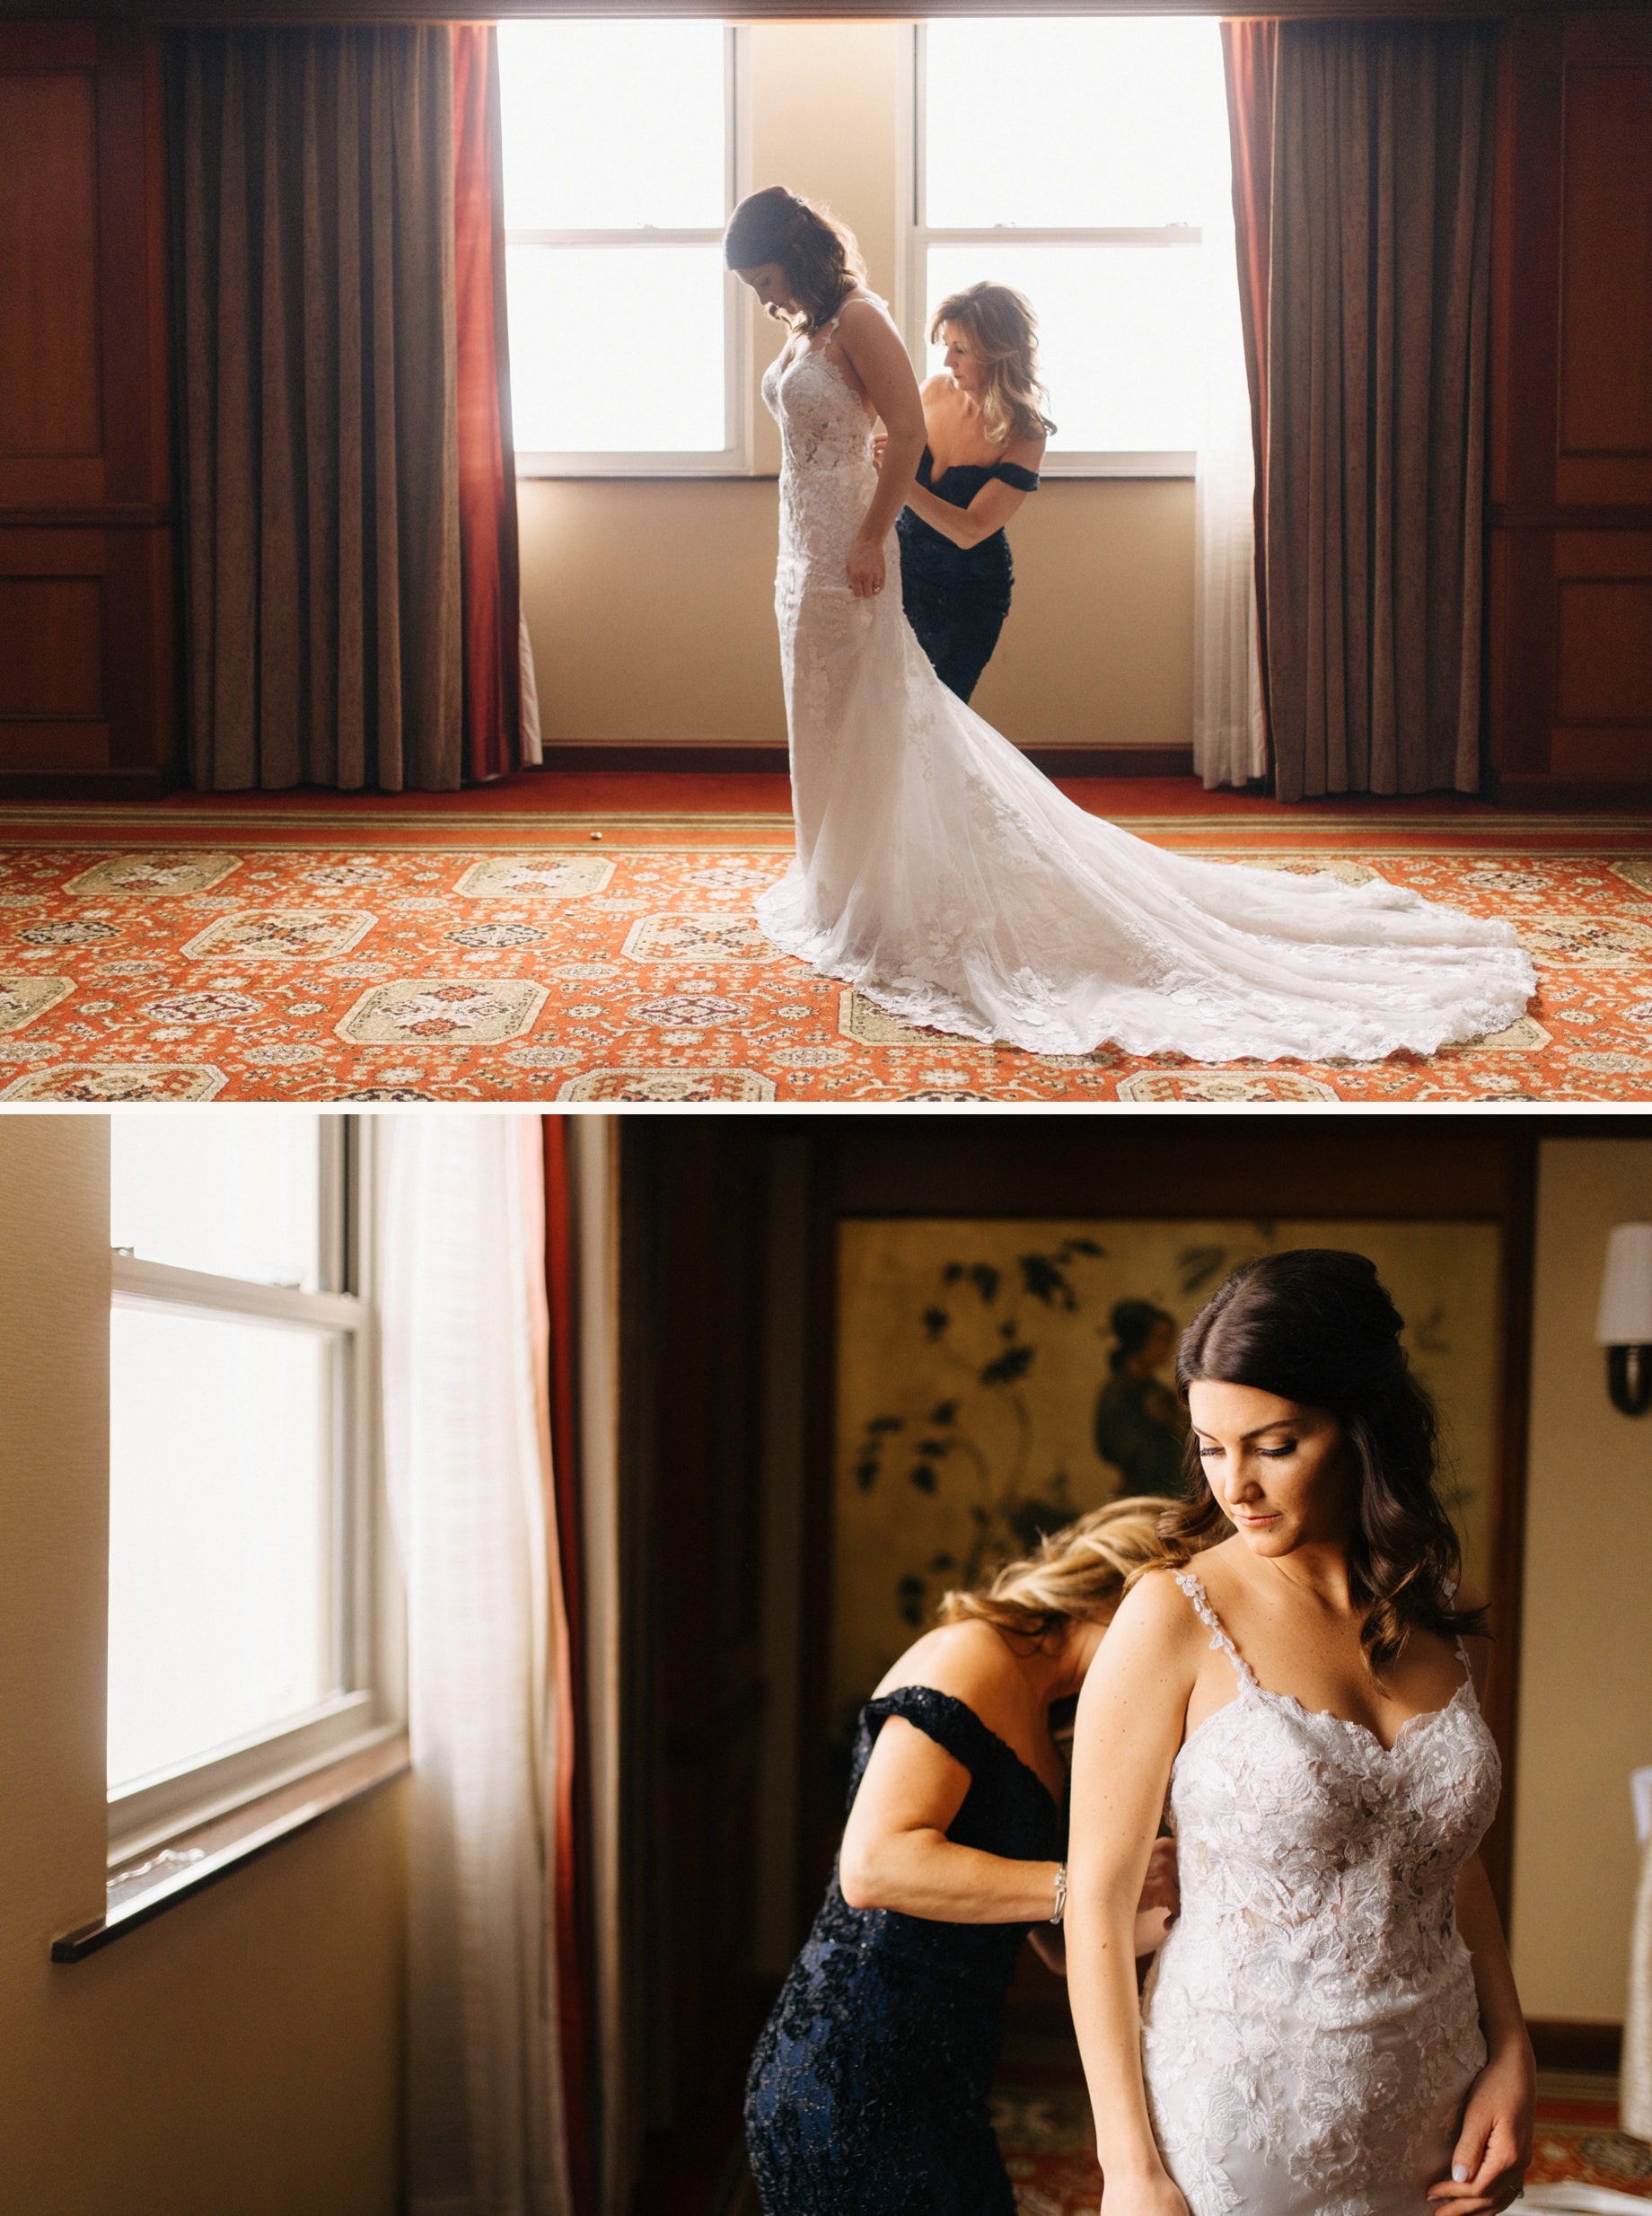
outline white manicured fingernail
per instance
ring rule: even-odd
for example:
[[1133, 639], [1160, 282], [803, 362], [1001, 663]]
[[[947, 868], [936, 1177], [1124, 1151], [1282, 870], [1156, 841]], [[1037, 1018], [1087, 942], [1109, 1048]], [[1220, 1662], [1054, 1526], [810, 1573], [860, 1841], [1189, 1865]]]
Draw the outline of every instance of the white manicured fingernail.
[[1452, 2170], [1453, 2182], [1459, 2183], [1467, 2182], [1471, 2176], [1470, 2168], [1461, 2164], [1454, 2164]]

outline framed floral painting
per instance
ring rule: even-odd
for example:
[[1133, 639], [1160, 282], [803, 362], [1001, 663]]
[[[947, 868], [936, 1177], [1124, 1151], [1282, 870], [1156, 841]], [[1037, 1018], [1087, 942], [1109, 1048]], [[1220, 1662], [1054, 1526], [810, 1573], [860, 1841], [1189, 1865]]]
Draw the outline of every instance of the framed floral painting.
[[1489, 1221], [1164, 1219], [848, 1219], [839, 1224], [830, 1703], [833, 1738], [841, 1748], [862, 1702], [953, 1587], [974, 1586], [1071, 1517], [1126, 1493], [1167, 1494], [1180, 1490], [1185, 1419], [1173, 1387], [1175, 1338], [1214, 1288], [1243, 1261], [1300, 1245], [1346, 1247], [1370, 1256], [1407, 1321], [1406, 1349], [1442, 1411], [1446, 1499], [1462, 1537], [1466, 1578], [1487, 1589], [1495, 1542], [1503, 1231]]

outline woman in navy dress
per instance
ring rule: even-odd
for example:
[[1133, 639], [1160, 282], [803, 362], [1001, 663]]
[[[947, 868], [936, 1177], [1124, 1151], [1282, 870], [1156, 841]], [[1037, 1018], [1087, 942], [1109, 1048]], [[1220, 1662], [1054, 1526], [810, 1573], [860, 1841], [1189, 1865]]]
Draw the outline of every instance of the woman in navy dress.
[[914, 485], [898, 518], [904, 611], [939, 677], [960, 698], [967, 701], [995, 646], [1012, 599], [1013, 565], [1004, 526], [1039, 483], [1038, 472], [1050, 424], [1041, 408], [1044, 394], [1037, 378], [1035, 320], [1024, 295], [1003, 285], [981, 282], [944, 301], [934, 318], [930, 338], [945, 344], [945, 369], [921, 387], [927, 442]]
[[[1117, 1501], [1049, 1537], [1034, 1555], [1003, 1570], [985, 1594], [947, 1596], [938, 1625], [901, 1657], [862, 1712], [853, 1761], [848, 1819], [828, 1895], [760, 2036], [750, 2072], [746, 2107], [748, 2149], [765, 2216], [1014, 2216], [1015, 2200], [993, 2134], [987, 2103], [1002, 2043], [1004, 2001], [1024, 1938], [1059, 1969], [1065, 1764], [1050, 1729], [1050, 1706], [1076, 1695], [1130, 1574], [1160, 1560], [1158, 1500]], [[1167, 1843], [1149, 1870], [1136, 1934], [1140, 1953], [1158, 1946], [1174, 1906], [1174, 1863]]]

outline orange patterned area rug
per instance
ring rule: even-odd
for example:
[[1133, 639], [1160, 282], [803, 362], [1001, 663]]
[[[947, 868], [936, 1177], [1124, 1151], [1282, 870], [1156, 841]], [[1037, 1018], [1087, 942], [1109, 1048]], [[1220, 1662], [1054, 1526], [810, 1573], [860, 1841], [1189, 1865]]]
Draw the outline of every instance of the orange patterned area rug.
[[476, 819], [423, 823], [369, 817], [171, 819], [165, 846], [138, 810], [83, 811], [70, 834], [59, 812], [13, 810], [0, 817], [0, 1094], [4, 1102], [556, 1100], [571, 1103], [1580, 1103], [1652, 1100], [1652, 843], [1645, 825], [1285, 823], [1131, 822], [1162, 845], [1216, 858], [1362, 880], [1375, 872], [1438, 901], [1513, 921], [1536, 960], [1542, 995], [1509, 1030], [1428, 1059], [1400, 1055], [1375, 1066], [1283, 1063], [1199, 1067], [1175, 1056], [1134, 1059], [1104, 1046], [1084, 1057], [1041, 1057], [909, 1029], [844, 985], [817, 977], [765, 941], [751, 916], [752, 898], [783, 870], [790, 826], [771, 818]]

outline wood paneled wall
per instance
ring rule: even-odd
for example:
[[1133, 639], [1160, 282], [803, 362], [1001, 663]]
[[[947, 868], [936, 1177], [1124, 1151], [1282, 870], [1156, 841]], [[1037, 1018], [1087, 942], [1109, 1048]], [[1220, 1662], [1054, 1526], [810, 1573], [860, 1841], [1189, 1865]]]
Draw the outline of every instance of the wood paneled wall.
[[1505, 56], [1494, 268], [1489, 690], [1492, 760], [1501, 798], [1533, 805], [1602, 793], [1652, 798], [1652, 16], [1639, 13], [1528, 19], [1510, 26]]
[[162, 96], [156, 34], [132, 25], [0, 24], [0, 787], [118, 792], [161, 789], [175, 755], [172, 522], [169, 420]]
[[647, 1618], [636, 1707], [652, 1746], [655, 1785], [630, 1816], [648, 1829], [663, 1930], [645, 1969], [648, 2121], [691, 2136], [703, 2106], [737, 2089], [767, 1997], [752, 1967], [759, 1761], [766, 1689], [761, 1674], [763, 1280], [766, 1142], [731, 1122], [691, 1116], [681, 1122], [628, 1118], [622, 1156], [630, 1317], [623, 1394], [631, 1436], [627, 1450], [628, 1515], [644, 1534], [648, 1590], [632, 1596]]

